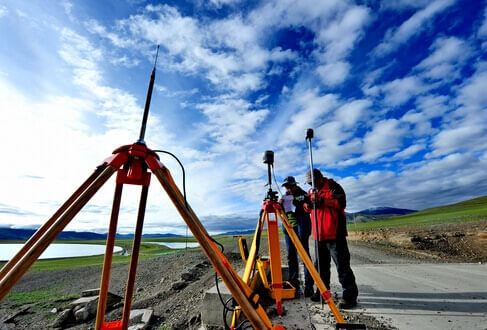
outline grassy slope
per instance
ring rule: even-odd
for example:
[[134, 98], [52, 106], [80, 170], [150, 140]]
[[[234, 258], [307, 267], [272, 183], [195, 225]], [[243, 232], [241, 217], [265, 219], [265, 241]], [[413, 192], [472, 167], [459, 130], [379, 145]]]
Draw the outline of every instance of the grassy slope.
[[378, 220], [365, 223], [349, 224], [348, 229], [352, 231], [358, 231], [403, 226], [418, 226], [460, 222], [487, 220], [487, 196], [477, 198], [454, 204], [432, 208], [402, 216], [398, 216], [381, 220]]

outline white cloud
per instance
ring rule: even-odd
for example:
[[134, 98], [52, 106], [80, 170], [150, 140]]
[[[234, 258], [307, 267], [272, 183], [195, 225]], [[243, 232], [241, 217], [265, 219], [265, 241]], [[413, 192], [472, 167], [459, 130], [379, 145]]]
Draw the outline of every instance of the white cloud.
[[220, 8], [225, 5], [232, 5], [240, 3], [243, 0], [210, 0], [210, 3], [214, 6], [218, 8]]
[[121, 47], [137, 47], [137, 43], [133, 39], [127, 38], [123, 38], [119, 35], [115, 33], [108, 32], [105, 26], [101, 25], [98, 21], [94, 19], [89, 19], [85, 24], [85, 28], [91, 33], [100, 35], [101, 37], [106, 38], [112, 42], [114, 46]]
[[373, 129], [366, 134], [364, 138], [364, 153], [363, 158], [370, 161], [379, 157], [387, 153], [396, 151], [401, 147], [403, 138], [408, 131], [397, 119], [388, 119], [380, 121], [374, 125]]
[[470, 46], [464, 41], [455, 37], [445, 38], [441, 37], [436, 40], [430, 48], [433, 52], [416, 66], [415, 69], [422, 71], [421, 75], [425, 78], [436, 79], [440, 79], [445, 82], [452, 81], [461, 76], [460, 72], [465, 62], [471, 55], [472, 51]]
[[279, 143], [281, 145], [290, 144], [302, 141], [305, 130], [322, 124], [324, 116], [333, 110], [339, 104], [337, 96], [333, 94], [319, 95], [317, 89], [301, 91], [295, 90], [292, 99], [296, 110], [295, 114], [290, 117], [288, 124], [282, 133]]
[[251, 104], [242, 99], [228, 98], [223, 97], [216, 100], [212, 103], [199, 104], [197, 108], [201, 109], [208, 119], [208, 123], [201, 127], [209, 136], [216, 140], [215, 151], [224, 152], [241, 148], [251, 142], [250, 136], [255, 133], [257, 127], [265, 118], [268, 115], [269, 111], [265, 109], [255, 110], [251, 110]]
[[485, 137], [487, 130], [484, 125], [469, 125], [469, 126], [450, 128], [452, 129], [444, 129], [435, 136], [432, 143], [434, 149], [428, 156], [432, 157], [444, 155], [459, 151], [474, 150], [478, 148], [482, 149], [487, 147], [487, 143], [485, 141]]
[[458, 92], [459, 96], [458, 98], [461, 103], [467, 106], [472, 106], [478, 108], [483, 108], [487, 107], [487, 94], [485, 91], [485, 87], [487, 83], [487, 70], [485, 71], [477, 71], [471, 78], [467, 79], [464, 85]]
[[347, 56], [353, 48], [355, 44], [363, 35], [363, 30], [370, 20], [369, 8], [365, 7], [356, 6], [348, 9], [343, 15], [339, 15], [337, 19], [327, 26], [320, 30], [316, 40], [319, 44], [323, 45], [326, 49], [323, 55], [323, 60], [331, 62], [338, 62]]
[[424, 95], [426, 96], [421, 96], [416, 99], [416, 106], [419, 111], [428, 119], [437, 118], [435, 117], [440, 117], [446, 113], [451, 109], [449, 102], [450, 98], [445, 95]]
[[397, 28], [392, 28], [387, 31], [383, 42], [375, 48], [374, 53], [379, 56], [383, 56], [398, 49], [403, 44], [407, 42], [411, 38], [421, 33], [430, 26], [428, 22], [454, 4], [456, 0], [436, 0], [423, 9], [419, 10]]
[[322, 81], [326, 85], [331, 86], [335, 86], [342, 83], [347, 79], [350, 68], [350, 65], [346, 62], [337, 62], [333, 63], [329, 63], [325, 65], [321, 65], [316, 69]]
[[378, 206], [385, 206], [405, 208], [420, 210], [426, 208], [465, 200], [483, 195], [487, 188], [487, 173], [483, 170], [487, 165], [487, 156], [475, 157], [470, 155], [456, 153], [440, 159], [418, 162], [396, 173], [389, 171], [374, 171], [351, 177], [345, 177], [338, 181], [344, 188], [347, 195], [347, 211], [352, 212]]
[[9, 12], [7, 7], [3, 5], [1, 5], [0, 8], [0, 18], [1, 18], [8, 15]]
[[413, 97], [425, 92], [430, 88], [424, 85], [422, 81], [418, 77], [414, 76], [409, 76], [401, 79], [396, 79], [390, 82], [389, 82], [377, 87], [385, 94], [383, 101], [386, 105], [391, 106], [399, 106], [403, 104], [409, 100]]
[[347, 128], [353, 128], [358, 122], [362, 121], [366, 121], [368, 116], [367, 111], [372, 104], [371, 100], [363, 99], [361, 100], [355, 100], [347, 103], [340, 107], [335, 113], [335, 120], [339, 121]]
[[393, 159], [407, 159], [414, 155], [420, 151], [425, 149], [427, 145], [423, 144], [413, 144], [415, 145], [411, 145], [408, 147], [395, 154], [393, 157]]

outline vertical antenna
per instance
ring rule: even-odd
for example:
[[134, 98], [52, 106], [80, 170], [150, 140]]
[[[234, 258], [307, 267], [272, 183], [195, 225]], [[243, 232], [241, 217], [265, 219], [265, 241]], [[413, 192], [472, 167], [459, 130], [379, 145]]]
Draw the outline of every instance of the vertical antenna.
[[159, 45], [157, 45], [156, 55], [155, 57], [154, 66], [151, 75], [146, 100], [143, 117], [142, 124], [139, 137], [137, 143], [144, 144], [145, 144], [144, 138], [148, 116], [150, 105], [153, 87], [155, 79], [156, 64], [157, 62], [159, 49]]

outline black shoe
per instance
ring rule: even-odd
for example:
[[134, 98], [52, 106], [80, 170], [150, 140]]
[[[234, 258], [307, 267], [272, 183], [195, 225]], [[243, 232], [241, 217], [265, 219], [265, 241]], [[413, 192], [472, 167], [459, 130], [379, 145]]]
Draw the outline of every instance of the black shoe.
[[304, 296], [307, 297], [311, 297], [313, 295], [314, 291], [312, 287], [306, 287], [304, 291]]
[[338, 307], [342, 309], [351, 309], [357, 306], [357, 302], [356, 300], [350, 301], [348, 301], [344, 299], [340, 299], [339, 304], [338, 302]]
[[320, 296], [321, 298], [321, 295], [319, 291], [316, 291], [313, 295], [312, 293], [311, 299], [310, 297], [311, 301], [315, 302], [319, 302], [321, 300]]

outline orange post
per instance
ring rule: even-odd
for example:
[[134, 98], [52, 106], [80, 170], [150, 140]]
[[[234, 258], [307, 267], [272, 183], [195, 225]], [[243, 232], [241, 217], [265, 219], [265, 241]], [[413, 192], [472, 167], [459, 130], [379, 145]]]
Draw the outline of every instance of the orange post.
[[132, 248], [132, 252], [127, 283], [126, 288], [123, 312], [122, 319], [122, 329], [124, 330], [128, 329], [130, 313], [135, 282], [138, 259], [140, 248], [145, 210], [147, 198], [148, 190], [148, 186], [143, 186], [142, 188], [140, 201], [137, 221]]
[[264, 206], [270, 211], [266, 213], [267, 226], [268, 232], [268, 243], [270, 255], [271, 288], [271, 296], [275, 299], [276, 303], [276, 307], [278, 315], [282, 315], [282, 292], [283, 288], [282, 273], [279, 238], [278, 223], [278, 219], [274, 209], [271, 204]]
[[96, 318], [95, 329], [98, 330], [102, 328], [104, 321], [109, 284], [111, 269], [114, 245], [115, 244], [116, 232], [122, 192], [123, 186], [122, 184], [117, 184], [116, 186], [112, 208], [111, 218], [109, 226], [109, 230], [107, 240], [101, 281], [100, 286], [99, 298]]

